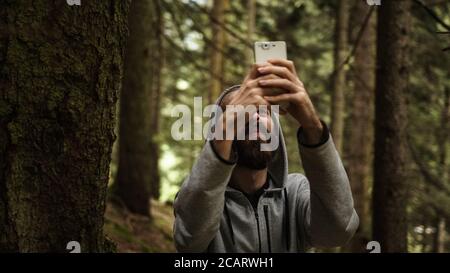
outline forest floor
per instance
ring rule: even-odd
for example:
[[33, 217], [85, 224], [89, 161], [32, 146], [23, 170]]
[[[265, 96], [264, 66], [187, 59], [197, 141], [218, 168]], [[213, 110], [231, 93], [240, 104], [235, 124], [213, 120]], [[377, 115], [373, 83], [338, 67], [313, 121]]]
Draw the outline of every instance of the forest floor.
[[141, 216], [131, 213], [119, 205], [111, 202], [107, 203], [104, 229], [107, 237], [115, 243], [117, 248], [116, 252], [121, 253], [134, 253], [138, 252], [153, 253], [162, 253], [175, 252], [172, 233], [173, 223], [174, 219], [172, 206], [162, 203], [156, 201], [152, 201], [152, 207], [151, 207], [153, 219], [151, 220], [147, 217]]

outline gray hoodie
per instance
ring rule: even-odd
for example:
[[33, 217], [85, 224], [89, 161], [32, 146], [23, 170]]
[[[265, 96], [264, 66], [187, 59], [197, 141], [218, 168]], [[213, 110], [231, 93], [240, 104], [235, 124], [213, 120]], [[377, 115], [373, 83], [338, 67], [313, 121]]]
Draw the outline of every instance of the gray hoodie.
[[[175, 220], [174, 227], [174, 236], [176, 248], [180, 252], [304, 252], [309, 246], [331, 247], [343, 245], [353, 236], [359, 224], [359, 219], [354, 209], [352, 196], [348, 178], [331, 137], [322, 145], [313, 148], [304, 146], [299, 139], [299, 150], [305, 172], [305, 176], [299, 173], [288, 174], [288, 164], [285, 144], [282, 131], [280, 129], [280, 144], [275, 157], [268, 169], [269, 175], [269, 185], [259, 199], [256, 211], [243, 193], [228, 186], [231, 175], [236, 164], [222, 159], [215, 153], [212, 142], [207, 141], [190, 174], [183, 183], [174, 203]], [[238, 90], [238, 85], [226, 90], [217, 101], [218, 105], [226, 94]]]

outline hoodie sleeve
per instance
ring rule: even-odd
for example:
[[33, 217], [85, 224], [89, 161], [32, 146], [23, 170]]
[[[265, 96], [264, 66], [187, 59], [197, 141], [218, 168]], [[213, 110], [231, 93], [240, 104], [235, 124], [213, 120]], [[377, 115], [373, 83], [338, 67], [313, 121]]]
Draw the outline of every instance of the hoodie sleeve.
[[227, 161], [223, 159], [215, 152], [213, 143], [209, 140], [205, 145], [190, 174], [183, 183], [174, 203], [175, 222], [174, 223], [174, 238], [176, 247], [179, 252], [191, 252], [193, 253], [206, 251], [208, 246], [216, 235], [220, 227], [220, 220], [223, 212], [226, 187], [235, 165], [235, 161]]
[[349, 241], [354, 234], [359, 225], [359, 219], [354, 208], [352, 194], [347, 174], [327, 128], [325, 125], [326, 137], [320, 146], [307, 146], [302, 143], [302, 130], [300, 129], [298, 135], [300, 154], [307, 179], [309, 183], [309, 187], [300, 187], [298, 197], [298, 205], [299, 219], [302, 219], [308, 243], [312, 246], [319, 247], [334, 247], [343, 245]]

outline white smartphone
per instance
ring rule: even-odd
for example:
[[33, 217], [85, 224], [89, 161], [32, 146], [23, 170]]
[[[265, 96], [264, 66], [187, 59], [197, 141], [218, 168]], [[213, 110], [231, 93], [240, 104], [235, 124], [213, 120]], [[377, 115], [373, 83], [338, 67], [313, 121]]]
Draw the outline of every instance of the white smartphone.
[[[287, 49], [285, 41], [268, 41], [266, 42], [255, 42], [255, 64], [262, 64], [267, 63], [268, 60], [273, 59], [282, 59], [287, 60]], [[281, 110], [286, 111], [289, 107], [290, 103], [282, 103], [279, 105]]]
[[265, 42], [255, 42], [255, 62], [256, 64], [260, 64], [267, 63], [268, 60], [273, 59], [287, 59], [287, 52], [286, 43], [283, 41], [269, 41]]

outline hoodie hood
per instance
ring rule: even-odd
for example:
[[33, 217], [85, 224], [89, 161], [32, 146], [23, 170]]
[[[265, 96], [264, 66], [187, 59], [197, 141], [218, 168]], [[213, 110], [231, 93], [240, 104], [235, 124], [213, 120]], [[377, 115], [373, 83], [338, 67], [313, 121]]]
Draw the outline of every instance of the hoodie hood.
[[[272, 120], [275, 125], [279, 127], [279, 145], [277, 150], [276, 150], [274, 158], [268, 167], [268, 171], [274, 185], [274, 189], [279, 189], [284, 188], [287, 180], [288, 170], [288, 163], [285, 142], [279, 118], [279, 114], [278, 113], [272, 116]], [[235, 85], [223, 91], [217, 100], [215, 104], [219, 106], [227, 95], [240, 89], [240, 85]], [[213, 126], [217, 123], [218, 119], [217, 114], [215, 119], [211, 126]]]

